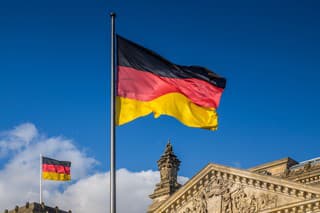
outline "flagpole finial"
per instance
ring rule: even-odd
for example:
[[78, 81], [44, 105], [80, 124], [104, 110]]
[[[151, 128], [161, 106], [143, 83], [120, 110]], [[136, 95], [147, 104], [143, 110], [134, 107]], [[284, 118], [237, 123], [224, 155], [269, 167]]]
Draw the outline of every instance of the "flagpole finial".
[[116, 13], [115, 12], [111, 12], [110, 15], [111, 17], [115, 17], [116, 15]]

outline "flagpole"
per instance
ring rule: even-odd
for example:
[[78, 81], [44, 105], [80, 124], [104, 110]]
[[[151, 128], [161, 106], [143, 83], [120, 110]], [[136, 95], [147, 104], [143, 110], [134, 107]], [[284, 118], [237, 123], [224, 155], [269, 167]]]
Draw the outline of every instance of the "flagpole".
[[40, 204], [42, 204], [42, 154], [40, 154]]
[[110, 133], [110, 213], [116, 213], [116, 154], [115, 133], [115, 19], [116, 15], [113, 11], [110, 15], [111, 19], [111, 104], [110, 111], [111, 115], [110, 119], [110, 124], [111, 128]]

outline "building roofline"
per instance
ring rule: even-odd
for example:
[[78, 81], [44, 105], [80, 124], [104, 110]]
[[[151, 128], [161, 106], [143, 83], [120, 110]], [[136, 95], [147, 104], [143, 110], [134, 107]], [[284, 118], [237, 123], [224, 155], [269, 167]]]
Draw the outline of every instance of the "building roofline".
[[287, 158], [284, 158], [277, 160], [265, 163], [252, 167], [248, 169], [247, 170], [252, 172], [264, 169], [271, 167], [280, 165], [286, 163], [288, 164], [288, 167], [290, 167], [294, 165], [298, 164], [300, 163], [295, 160], [289, 157], [285, 157]]
[[[188, 181], [177, 191], [165, 201], [161, 205], [154, 209], [149, 209], [153, 212], [161, 212], [165, 209], [169, 207], [175, 202], [177, 198], [181, 197], [190, 190], [194, 189], [196, 185], [213, 171], [216, 171], [233, 175], [240, 176], [243, 178], [251, 179], [255, 179], [260, 181], [269, 183], [277, 185], [279, 184], [284, 187], [292, 188], [304, 192], [313, 193], [320, 196], [320, 188], [317, 188], [288, 180], [277, 178], [278, 177], [269, 176], [253, 173], [250, 171], [229, 167], [217, 164], [211, 163], [207, 165]], [[285, 158], [288, 159], [290, 158]]]

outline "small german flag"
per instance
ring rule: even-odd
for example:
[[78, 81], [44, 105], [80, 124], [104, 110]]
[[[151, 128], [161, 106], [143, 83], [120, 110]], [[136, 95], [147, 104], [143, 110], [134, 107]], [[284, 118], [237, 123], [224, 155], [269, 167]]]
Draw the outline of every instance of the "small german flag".
[[191, 127], [201, 128], [213, 130], [217, 129], [218, 123], [218, 116], [216, 112], [223, 92], [226, 84], [226, 79], [204, 67], [196, 66], [187, 66], [174, 64], [156, 53], [122, 37], [117, 34], [117, 45], [118, 53], [117, 57], [118, 67], [116, 110], [116, 122], [118, 126], [132, 121], [140, 117], [153, 113], [156, 118], [162, 115], [172, 116], [177, 119], [185, 125]]
[[71, 162], [67, 161], [60, 161], [46, 157], [42, 157], [42, 178], [47, 180], [62, 181], [66, 181], [71, 180], [70, 170], [71, 166]]

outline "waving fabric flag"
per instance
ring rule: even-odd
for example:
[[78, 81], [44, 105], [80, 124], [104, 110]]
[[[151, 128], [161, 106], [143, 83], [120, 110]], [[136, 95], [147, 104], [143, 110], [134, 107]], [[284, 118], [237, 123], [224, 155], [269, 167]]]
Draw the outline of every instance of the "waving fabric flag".
[[218, 125], [218, 117], [216, 111], [220, 101], [221, 96], [226, 84], [226, 79], [203, 67], [195, 66], [183, 66], [174, 64], [163, 58], [156, 53], [141, 46], [118, 35], [117, 38], [117, 58], [118, 68], [116, 111], [116, 119], [118, 125], [122, 125], [140, 117], [153, 113], [156, 118], [162, 115], [166, 115], [174, 117], [187, 126], [215, 130]]
[[70, 170], [71, 164], [71, 162], [67, 161], [60, 161], [53, 159], [45, 157], [42, 157], [42, 177], [43, 179], [59, 181], [66, 181], [71, 180]]

